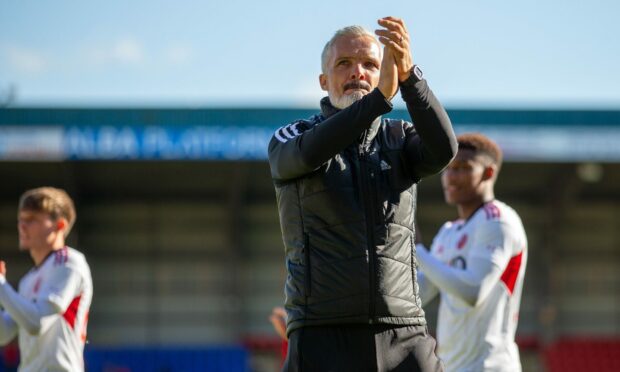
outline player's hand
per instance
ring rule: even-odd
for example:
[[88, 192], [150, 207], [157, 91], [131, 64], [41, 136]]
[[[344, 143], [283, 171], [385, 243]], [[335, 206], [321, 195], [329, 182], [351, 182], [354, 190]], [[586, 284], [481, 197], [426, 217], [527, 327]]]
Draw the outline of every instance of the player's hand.
[[398, 90], [398, 81], [397, 68], [395, 63], [393, 54], [390, 48], [384, 46], [383, 52], [383, 56], [381, 64], [379, 81], [378, 88], [386, 99], [391, 100], [394, 96]]
[[5, 261], [1, 260], [0, 261], [0, 275], [6, 276], [7, 269], [6, 271], [6, 265]]
[[395, 17], [385, 17], [378, 20], [378, 24], [386, 29], [378, 29], [374, 32], [379, 36], [379, 41], [392, 51], [398, 71], [398, 81], [403, 82], [409, 78], [411, 70], [413, 66], [413, 60], [410, 49], [410, 37], [403, 20]]
[[273, 326], [276, 332], [283, 340], [287, 340], [286, 329], [286, 313], [283, 307], [276, 307], [272, 309], [269, 319]]

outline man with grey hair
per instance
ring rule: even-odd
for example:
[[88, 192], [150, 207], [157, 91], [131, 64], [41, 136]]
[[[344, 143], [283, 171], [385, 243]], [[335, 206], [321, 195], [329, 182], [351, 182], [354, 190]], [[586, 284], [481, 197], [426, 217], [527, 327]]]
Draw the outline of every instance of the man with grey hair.
[[[457, 150], [456, 139], [447, 114], [428, 86], [419, 69], [413, 62], [409, 47], [410, 37], [403, 21], [392, 16], [377, 20], [381, 28], [375, 31], [378, 38], [358, 25], [340, 29], [326, 45], [322, 54], [322, 72], [319, 77], [320, 86], [329, 95], [321, 100], [321, 112], [308, 119], [295, 121], [278, 129], [268, 145], [269, 161], [277, 198], [288, 273], [285, 288], [285, 303], [289, 349], [284, 371], [435, 371], [443, 369], [435, 353], [435, 341], [428, 333], [418, 291], [414, 238], [415, 226], [416, 185], [422, 178], [439, 172], [450, 162]], [[413, 122], [380, 117], [392, 110], [391, 101], [399, 89]]]
[[[337, 31], [333, 36], [326, 44], [323, 49], [321, 57], [321, 61], [322, 75], [325, 75], [328, 69], [328, 63], [332, 53], [332, 49], [336, 40], [342, 37], [355, 37], [375, 39], [374, 35], [361, 26], [354, 25], [345, 27]], [[327, 90], [330, 101], [333, 106], [339, 109], [344, 109], [356, 101], [362, 98], [364, 94], [363, 91], [355, 90], [351, 93], [347, 95], [338, 95], [331, 90], [323, 88], [323, 84], [321, 81], [321, 85], [324, 90]]]

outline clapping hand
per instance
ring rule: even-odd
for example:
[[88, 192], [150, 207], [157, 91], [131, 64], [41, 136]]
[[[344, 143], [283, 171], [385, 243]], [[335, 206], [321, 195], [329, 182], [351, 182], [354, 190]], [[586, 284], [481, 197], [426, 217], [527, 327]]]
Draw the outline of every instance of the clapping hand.
[[384, 62], [386, 51], [390, 51], [395, 64], [397, 68], [398, 81], [403, 82], [409, 78], [413, 64], [413, 60], [410, 49], [410, 37], [403, 20], [395, 17], [385, 17], [378, 20], [378, 24], [386, 29], [377, 29], [375, 32], [379, 37], [379, 41], [385, 46], [384, 51]]

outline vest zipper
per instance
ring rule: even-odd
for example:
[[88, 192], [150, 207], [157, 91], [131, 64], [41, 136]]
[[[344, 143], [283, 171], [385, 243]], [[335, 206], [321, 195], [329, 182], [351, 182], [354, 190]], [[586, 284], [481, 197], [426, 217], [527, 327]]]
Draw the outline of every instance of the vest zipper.
[[369, 270], [369, 324], [374, 324], [375, 306], [375, 273], [374, 220], [374, 207], [373, 195], [374, 171], [370, 170], [369, 156], [369, 152], [365, 145], [366, 141], [367, 132], [365, 132], [363, 138], [359, 151], [360, 161], [361, 166], [360, 168], [362, 183], [363, 197], [366, 217], [367, 239], [367, 251]]

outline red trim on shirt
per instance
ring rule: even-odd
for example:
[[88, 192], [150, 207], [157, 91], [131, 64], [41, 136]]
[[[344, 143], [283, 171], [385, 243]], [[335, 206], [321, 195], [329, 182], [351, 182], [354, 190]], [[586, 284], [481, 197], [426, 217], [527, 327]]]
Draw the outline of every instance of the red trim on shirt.
[[522, 261], [523, 251], [517, 255], [511, 258], [507, 265], [506, 269], [501, 276], [501, 281], [504, 282], [509, 292], [512, 294], [520, 269]]
[[457, 249], [463, 249], [466, 244], [468, 240], [468, 235], [466, 234], [464, 234], [459, 240], [457, 244]]
[[41, 277], [37, 277], [35, 284], [33, 288], [33, 294], [38, 294], [39, 291], [42, 283], [42, 279]]
[[63, 315], [63, 317], [67, 322], [70, 326], [71, 328], [75, 329], [75, 320], [76, 318], [79, 305], [81, 299], [81, 295], [74, 298]]

